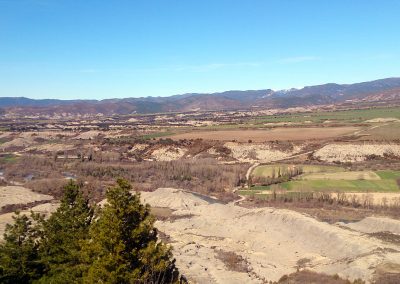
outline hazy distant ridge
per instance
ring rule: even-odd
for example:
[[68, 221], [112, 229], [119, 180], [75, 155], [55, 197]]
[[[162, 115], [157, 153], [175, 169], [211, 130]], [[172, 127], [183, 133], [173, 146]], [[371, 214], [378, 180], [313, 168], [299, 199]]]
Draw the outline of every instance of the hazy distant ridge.
[[61, 113], [84, 114], [92, 114], [101, 113], [106, 115], [115, 114], [146, 113], [201, 110], [224, 110], [247, 109], [256, 107], [273, 108], [284, 108], [288, 107], [332, 104], [361, 101], [366, 102], [400, 102], [400, 78], [389, 78], [374, 81], [351, 84], [337, 84], [331, 83], [313, 86], [309, 86], [299, 89], [280, 90], [276, 91], [269, 89], [259, 90], [231, 91], [209, 94], [195, 93], [163, 97], [130, 98], [97, 100], [67, 100], [45, 99], [38, 100], [21, 97], [6, 97], [0, 98], [0, 108], [5, 112], [36, 114], [56, 114]]

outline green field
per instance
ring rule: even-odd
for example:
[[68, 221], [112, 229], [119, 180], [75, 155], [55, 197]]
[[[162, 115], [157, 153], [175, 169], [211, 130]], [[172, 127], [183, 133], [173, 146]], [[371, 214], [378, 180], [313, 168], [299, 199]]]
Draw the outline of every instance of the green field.
[[335, 191], [352, 192], [365, 192], [369, 191], [382, 192], [400, 192], [399, 186], [395, 180], [391, 179], [387, 179], [385, 180], [299, 180], [291, 181], [280, 184], [283, 188], [292, 191], [330, 191], [337, 192]]
[[237, 192], [241, 195], [252, 195], [261, 193], [261, 191], [259, 190], [257, 190], [253, 188], [252, 189], [246, 190], [240, 190]]
[[168, 136], [175, 134], [176, 133], [167, 131], [165, 132], [158, 132], [147, 134], [140, 136], [141, 139], [146, 140], [150, 140], [154, 138], [158, 138]]
[[[294, 166], [295, 165], [283, 164], [278, 164], [276, 165], [262, 165], [255, 168], [252, 174], [253, 176], [264, 177], [271, 177], [274, 170], [276, 175], [280, 169], [281, 173], [285, 172], [286, 171], [290, 168]], [[328, 172], [330, 173], [343, 172], [345, 169], [341, 167], [334, 166], [312, 165], [297, 165], [294, 167], [301, 168], [302, 168], [304, 174], [305, 173], [317, 173]]]
[[348, 171], [346, 172], [327, 172], [315, 173], [305, 174], [300, 176], [299, 179], [306, 180], [380, 180], [381, 178], [378, 174], [372, 171]]
[[0, 162], [7, 163], [11, 163], [16, 162], [19, 157], [13, 154], [5, 154], [0, 157]]
[[[289, 181], [281, 183], [277, 185], [267, 186], [254, 186], [250, 189], [242, 190], [238, 194], [246, 195], [259, 194], [266, 190], [270, 190], [273, 186], [287, 190], [291, 192], [312, 192], [316, 191], [345, 192], [400, 192], [400, 185], [398, 181], [400, 178], [400, 171], [387, 170], [383, 171], [347, 171], [343, 168], [334, 166], [304, 165], [297, 165], [303, 168], [304, 174], [296, 177]], [[257, 167], [253, 172], [253, 176], [258, 177], [270, 177], [273, 171], [277, 172], [279, 168], [283, 172], [288, 169], [291, 165], [285, 164], [279, 164], [275, 165], [265, 165]]]
[[390, 108], [378, 108], [355, 110], [331, 111], [327, 111], [304, 113], [282, 114], [283, 115], [266, 116], [255, 119], [252, 123], [271, 123], [284, 122], [301, 123], [306, 121], [310, 121], [314, 123], [321, 123], [328, 120], [333, 122], [342, 123], [356, 123], [363, 122], [370, 119], [377, 118], [400, 118], [400, 107], [392, 107]]
[[382, 179], [400, 179], [400, 171], [376, 171], [377, 175]]

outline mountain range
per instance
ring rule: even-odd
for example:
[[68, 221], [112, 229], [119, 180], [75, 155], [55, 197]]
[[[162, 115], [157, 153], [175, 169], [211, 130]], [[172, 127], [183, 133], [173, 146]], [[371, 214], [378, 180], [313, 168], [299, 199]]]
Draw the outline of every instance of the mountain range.
[[203, 93], [192, 93], [167, 97], [152, 97], [94, 100], [67, 100], [45, 99], [31, 99], [23, 97], [0, 97], [0, 114], [27, 115], [60, 115], [64, 114], [81, 115], [94, 115], [98, 114], [107, 115], [140, 113], [138, 114], [169, 112], [205, 111], [262, 109], [335, 105], [365, 105], [400, 104], [400, 78], [387, 78], [373, 81], [351, 84], [339, 84], [331, 83], [306, 87], [298, 89], [279, 90], [275, 91], [271, 89], [238, 91], [234, 90], [224, 92], [207, 94]]

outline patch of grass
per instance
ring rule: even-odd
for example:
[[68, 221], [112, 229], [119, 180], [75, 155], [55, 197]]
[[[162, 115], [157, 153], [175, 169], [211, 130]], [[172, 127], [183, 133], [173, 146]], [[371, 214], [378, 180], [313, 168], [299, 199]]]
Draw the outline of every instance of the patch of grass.
[[345, 169], [341, 167], [334, 166], [312, 165], [297, 165], [281, 164], [277, 164], [275, 165], [262, 165], [255, 168], [253, 172], [253, 176], [266, 177], [271, 177], [273, 172], [275, 171], [275, 176], [276, 174], [277, 176], [279, 169], [281, 173], [283, 173], [289, 169], [291, 167], [303, 168], [302, 169], [304, 174], [305, 173], [315, 173], [328, 172], [330, 173], [343, 172]]
[[377, 171], [376, 174], [382, 179], [399, 179], [400, 177], [400, 171], [394, 171], [387, 170], [383, 171]]
[[250, 196], [256, 194], [260, 193], [262, 191], [258, 190], [248, 189], [250, 190], [241, 190], [237, 191], [239, 195], [247, 196], [250, 195]]
[[4, 138], [0, 138], [0, 145], [9, 141], [11, 140], [8, 138], [2, 137]]
[[230, 251], [217, 250], [216, 253], [217, 251], [216, 257], [223, 262], [228, 269], [228, 270], [240, 272], [247, 273], [250, 271], [249, 267], [249, 263], [242, 257], [234, 252]]
[[266, 123], [289, 122], [293, 122], [291, 123], [310, 121], [314, 123], [321, 123], [328, 120], [337, 123], [358, 123], [363, 122], [370, 119], [377, 118], [400, 118], [400, 107], [392, 107], [388, 108], [376, 108], [366, 109], [352, 110], [330, 111], [323, 111], [304, 113], [296, 113], [277, 115], [266, 116], [258, 118], [252, 122], [255, 123]]
[[303, 175], [299, 177], [302, 180], [379, 180], [381, 179], [379, 175], [378, 176], [375, 172], [369, 171], [349, 171], [345, 172], [338, 172], [312, 173]]
[[270, 190], [270, 186], [265, 186], [259, 185], [261, 186], [255, 186], [251, 187], [251, 190], [262, 191], [266, 190]]
[[370, 191], [379, 192], [400, 192], [399, 187], [395, 180], [389, 179], [382, 180], [299, 180], [291, 181], [280, 184], [280, 186], [288, 190], [295, 191], [325, 191], [358, 192], [372, 192]]
[[167, 131], [165, 132], [159, 132], [143, 135], [139, 137], [144, 140], [149, 140], [154, 138], [158, 138], [168, 136], [173, 135], [176, 133]]
[[12, 163], [16, 162], [19, 158], [18, 156], [11, 154], [6, 154], [0, 157], [0, 161], [7, 163]]
[[341, 278], [337, 275], [332, 276], [325, 274], [306, 270], [302, 270], [291, 274], [282, 276], [277, 283], [280, 284], [296, 284], [305, 283], [314, 284], [318, 283], [331, 284], [360, 284], [365, 283], [364, 281], [357, 279], [352, 282]]

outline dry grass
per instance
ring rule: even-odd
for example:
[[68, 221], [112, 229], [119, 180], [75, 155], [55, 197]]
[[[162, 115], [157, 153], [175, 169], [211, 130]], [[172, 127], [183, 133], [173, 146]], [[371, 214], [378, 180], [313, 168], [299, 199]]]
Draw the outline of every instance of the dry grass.
[[399, 284], [400, 274], [400, 266], [399, 264], [391, 263], [383, 263], [377, 267], [376, 272], [373, 283], [395, 284]]
[[365, 283], [362, 281], [357, 281], [351, 282], [347, 280], [341, 279], [338, 275], [330, 276], [322, 273], [318, 273], [306, 270], [303, 270], [292, 274], [283, 276], [278, 282], [280, 284], [318, 284], [322, 283], [327, 284], [338, 284]]
[[245, 259], [239, 255], [234, 252], [230, 251], [217, 250], [217, 256], [216, 254], [217, 259], [221, 260], [229, 270], [233, 271], [242, 272], [246, 273], [249, 272], [249, 265]]
[[379, 125], [375, 127], [362, 132], [363, 136], [358, 140], [382, 140], [387, 141], [400, 140], [400, 122], [397, 122], [393, 123], [386, 123], [382, 125]]
[[399, 245], [400, 243], [400, 235], [389, 232], [376, 232], [374, 233], [370, 233], [368, 234], [369, 236], [377, 238], [386, 242], [390, 242]]

